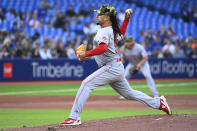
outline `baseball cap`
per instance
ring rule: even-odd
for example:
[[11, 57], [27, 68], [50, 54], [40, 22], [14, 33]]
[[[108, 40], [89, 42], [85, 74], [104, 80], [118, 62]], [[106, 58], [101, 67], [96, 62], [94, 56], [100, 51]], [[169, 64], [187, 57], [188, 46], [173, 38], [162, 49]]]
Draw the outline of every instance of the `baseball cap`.
[[134, 41], [134, 38], [130, 36], [126, 36], [124, 39], [125, 42], [130, 42]]
[[114, 7], [107, 4], [102, 5], [99, 9], [93, 11], [95, 11], [99, 14], [97, 15], [102, 15], [115, 16], [117, 15], [117, 12], [115, 8]]

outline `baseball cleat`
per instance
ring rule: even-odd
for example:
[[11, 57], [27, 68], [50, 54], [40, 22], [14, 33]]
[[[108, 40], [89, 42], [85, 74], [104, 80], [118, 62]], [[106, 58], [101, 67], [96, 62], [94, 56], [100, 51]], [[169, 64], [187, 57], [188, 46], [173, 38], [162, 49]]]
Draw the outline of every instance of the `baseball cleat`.
[[63, 126], [72, 125], [80, 125], [81, 123], [81, 121], [80, 120], [76, 120], [71, 118], [66, 119], [64, 122], [62, 122], [59, 124]]
[[120, 100], [125, 100], [126, 98], [122, 96], [120, 96]]
[[160, 105], [159, 109], [165, 112], [169, 115], [173, 114], [172, 113], [169, 106], [168, 105], [165, 97], [163, 96], [161, 96], [160, 99]]

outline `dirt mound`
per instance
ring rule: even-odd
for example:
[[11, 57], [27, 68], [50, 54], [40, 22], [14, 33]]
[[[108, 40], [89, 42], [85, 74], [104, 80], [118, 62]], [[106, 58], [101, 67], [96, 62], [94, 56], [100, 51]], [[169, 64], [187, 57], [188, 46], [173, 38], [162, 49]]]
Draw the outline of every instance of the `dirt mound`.
[[170, 115], [172, 116], [164, 115], [149, 115], [145, 116], [139, 116], [127, 117], [108, 119], [95, 120], [87, 121], [83, 122], [82, 125], [78, 126], [67, 126], [61, 127], [57, 124], [51, 125], [47, 125], [35, 127], [26, 127], [22, 128], [12, 129], [2, 130], [5, 131], [110, 131], [139, 131], [196, 131], [197, 127], [197, 115]]

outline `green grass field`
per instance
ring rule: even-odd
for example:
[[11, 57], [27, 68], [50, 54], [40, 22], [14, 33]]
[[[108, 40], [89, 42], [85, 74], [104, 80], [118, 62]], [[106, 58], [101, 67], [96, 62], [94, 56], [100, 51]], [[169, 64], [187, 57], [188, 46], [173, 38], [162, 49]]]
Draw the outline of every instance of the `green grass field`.
[[[54, 84], [35, 84], [33, 85], [0, 85], [0, 96], [27, 96], [31, 95], [36, 96], [75, 96], [79, 87], [80, 87], [80, 84]], [[177, 81], [175, 82], [156, 82], [156, 85], [159, 92], [163, 95], [197, 95], [197, 82], [195, 81], [188, 81], [190, 82], [182, 81]], [[95, 90], [90, 94], [92, 95], [118, 95], [110, 86], [106, 85]], [[147, 82], [137, 82], [135, 83], [130, 83], [131, 87], [137, 90], [141, 91], [150, 95], [151, 93], [146, 83]]]
[[[0, 109], [0, 129], [5, 128], [14, 128], [26, 126], [34, 126], [58, 123], [66, 118], [64, 117], [69, 115], [70, 110], [33, 110], [27, 109], [23, 110], [11, 109]], [[64, 96], [71, 95], [75, 96], [80, 84], [56, 84], [58, 85], [52, 84], [37, 84], [31, 85], [0, 85], [0, 96], [58, 96], [62, 95]], [[148, 109], [150, 110], [84, 110], [82, 114], [82, 121], [91, 120], [109, 118], [128, 116], [145, 115], [160, 114], [164, 114], [163, 112], [156, 110]], [[197, 95], [197, 81], [177, 81], [175, 82], [156, 82], [157, 88], [161, 95]], [[119, 95], [108, 86], [104, 86], [97, 89], [92, 92], [91, 95]], [[151, 94], [147, 86], [146, 82], [137, 82], [135, 83], [131, 83], [131, 87], [137, 90], [139, 90], [150, 95]], [[173, 110], [173, 114], [197, 114], [197, 110]]]

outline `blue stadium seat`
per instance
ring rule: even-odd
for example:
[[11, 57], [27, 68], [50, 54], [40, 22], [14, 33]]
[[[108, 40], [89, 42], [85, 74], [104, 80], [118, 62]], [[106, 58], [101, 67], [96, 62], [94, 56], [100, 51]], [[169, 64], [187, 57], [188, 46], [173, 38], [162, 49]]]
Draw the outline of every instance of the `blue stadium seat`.
[[65, 44], [67, 42], [69, 35], [69, 33], [68, 32], [64, 32], [64, 33], [62, 37], [62, 42]]
[[39, 37], [40, 45], [41, 46], [45, 45], [44, 44], [44, 36], [41, 36]]
[[82, 24], [77, 24], [76, 27], [76, 32], [80, 34], [84, 33], [83, 32], [84, 25]]
[[69, 30], [72, 32], [76, 31], [76, 25], [74, 24], [69, 24]]
[[74, 39], [76, 35], [76, 33], [74, 32], [70, 32], [69, 36], [73, 37], [71, 38]]

